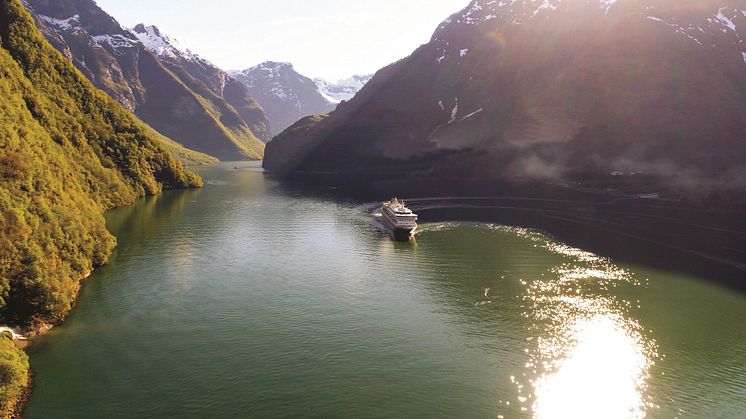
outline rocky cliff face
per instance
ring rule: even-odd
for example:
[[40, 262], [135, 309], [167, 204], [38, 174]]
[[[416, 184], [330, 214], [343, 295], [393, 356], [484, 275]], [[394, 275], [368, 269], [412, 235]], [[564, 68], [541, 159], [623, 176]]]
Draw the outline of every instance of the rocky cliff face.
[[510, 182], [535, 181], [600, 189], [617, 188], [637, 192], [663, 191], [693, 197], [746, 189], [746, 176], [741, 159], [746, 150], [746, 6], [741, 0], [589, 0], [496, 1], [477, 0], [439, 25], [430, 42], [417, 49], [412, 55], [378, 72], [361, 92], [326, 118], [302, 123], [303, 127], [277, 137], [268, 149], [264, 167], [280, 176], [302, 176], [308, 173], [324, 173], [331, 177], [376, 180], [394, 177]]
[[261, 109], [251, 98], [246, 89], [207, 61], [187, 51], [182, 51], [170, 43], [171, 39], [161, 35], [157, 28], [139, 26], [134, 30], [125, 29], [91, 0], [28, 0], [23, 3], [34, 15], [37, 25], [50, 43], [72, 62], [85, 76], [152, 127], [187, 147], [224, 159], [260, 159], [263, 152], [263, 144], [257, 137], [268, 138], [268, 125]]

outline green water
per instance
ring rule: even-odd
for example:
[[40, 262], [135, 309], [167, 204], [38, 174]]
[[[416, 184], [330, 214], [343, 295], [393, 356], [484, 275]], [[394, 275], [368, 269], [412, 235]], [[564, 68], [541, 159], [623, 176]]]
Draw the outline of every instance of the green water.
[[66, 324], [38, 340], [30, 350], [36, 385], [25, 414], [27, 418], [139, 417], [500, 417], [744, 417], [746, 406], [746, 297], [694, 278], [618, 263], [561, 244], [535, 231], [487, 225], [425, 224], [413, 243], [393, 243], [372, 225], [374, 218], [357, 204], [322, 198], [277, 184], [250, 165], [236, 171], [232, 165], [202, 170], [207, 184], [203, 190], [165, 193], [108, 214], [109, 225], [120, 244], [109, 265], [96, 270], [83, 288], [79, 303]]

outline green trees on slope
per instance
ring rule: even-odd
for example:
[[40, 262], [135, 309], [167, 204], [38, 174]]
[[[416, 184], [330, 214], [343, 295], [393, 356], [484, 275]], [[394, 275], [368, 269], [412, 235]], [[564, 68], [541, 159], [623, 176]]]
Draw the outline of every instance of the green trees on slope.
[[11, 417], [17, 400], [21, 397], [29, 381], [29, 359], [25, 352], [16, 348], [8, 332], [0, 333], [0, 416], [5, 417]]
[[0, 314], [5, 322], [23, 324], [33, 320], [56, 322], [61, 320], [71, 308], [81, 279], [95, 266], [105, 263], [115, 244], [115, 239], [105, 228], [103, 212], [114, 207], [129, 204], [141, 196], [158, 193], [164, 188], [201, 187], [201, 180], [165, 150], [156, 133], [139, 121], [103, 92], [99, 91], [42, 38], [31, 17], [18, 0], [0, 0], [0, 173]]

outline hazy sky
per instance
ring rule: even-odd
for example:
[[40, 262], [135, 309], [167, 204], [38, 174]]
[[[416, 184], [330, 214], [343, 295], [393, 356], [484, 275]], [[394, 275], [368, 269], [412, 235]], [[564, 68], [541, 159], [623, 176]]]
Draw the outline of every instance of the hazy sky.
[[370, 73], [409, 54], [419, 45], [427, 42], [439, 23], [451, 14], [467, 6], [468, 0], [212, 0], [97, 0], [98, 4], [122, 24], [131, 27], [138, 23], [154, 24], [164, 31], [179, 38], [194, 52], [206, 57], [224, 69], [243, 69], [267, 60], [292, 62], [302, 74], [332, 79], [345, 78], [355, 74]]

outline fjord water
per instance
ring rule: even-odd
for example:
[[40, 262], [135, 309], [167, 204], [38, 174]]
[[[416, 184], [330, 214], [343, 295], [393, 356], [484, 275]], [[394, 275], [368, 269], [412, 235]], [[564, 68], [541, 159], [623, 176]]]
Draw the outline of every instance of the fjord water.
[[78, 305], [65, 324], [36, 341], [29, 350], [34, 370], [34, 390], [25, 414], [27, 418], [329, 416], [400, 417], [740, 417], [746, 408], [746, 297], [699, 279], [610, 260], [563, 244], [537, 231], [482, 224], [425, 224], [413, 243], [393, 243], [376, 229], [366, 207], [287, 188], [265, 177], [254, 164], [242, 164], [239, 171], [232, 164], [202, 169], [206, 184], [202, 190], [168, 192], [108, 213], [108, 224], [120, 243], [109, 265], [97, 269], [83, 288]]

